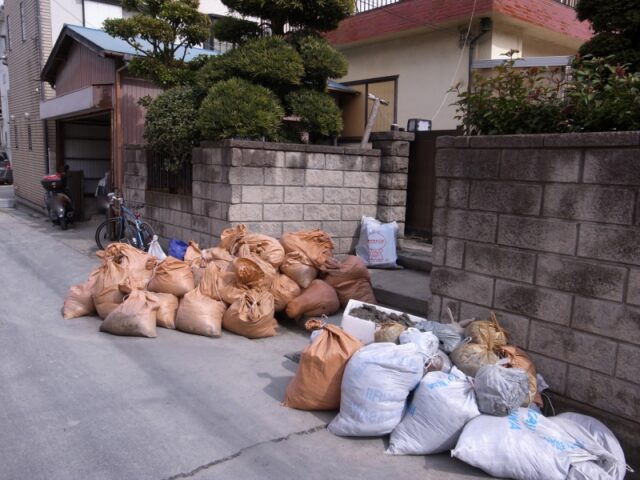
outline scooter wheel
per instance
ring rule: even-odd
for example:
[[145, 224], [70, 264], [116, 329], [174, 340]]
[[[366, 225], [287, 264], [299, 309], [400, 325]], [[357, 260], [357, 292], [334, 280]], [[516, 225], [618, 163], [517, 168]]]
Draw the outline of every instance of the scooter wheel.
[[60, 224], [61, 230], [67, 230], [68, 228], [68, 222], [66, 218], [61, 218], [60, 220]]

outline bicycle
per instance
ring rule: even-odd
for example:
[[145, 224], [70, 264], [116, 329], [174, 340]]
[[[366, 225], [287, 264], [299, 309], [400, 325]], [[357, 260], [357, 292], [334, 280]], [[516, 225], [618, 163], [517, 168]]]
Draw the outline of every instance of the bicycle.
[[110, 218], [98, 226], [95, 235], [96, 246], [103, 251], [109, 244], [116, 243], [126, 243], [143, 251], [147, 251], [154, 235], [154, 231], [150, 225], [140, 220], [140, 214], [134, 207], [130, 208], [126, 206], [123, 197], [117, 197], [114, 193], [108, 193], [107, 198], [109, 207], [114, 207], [118, 214], [116, 217]]

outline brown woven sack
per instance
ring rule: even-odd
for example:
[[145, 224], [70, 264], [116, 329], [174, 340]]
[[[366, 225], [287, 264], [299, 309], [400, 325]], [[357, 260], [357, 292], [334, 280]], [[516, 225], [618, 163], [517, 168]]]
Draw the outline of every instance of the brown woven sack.
[[201, 250], [198, 244], [195, 241], [191, 240], [188, 242], [188, 246], [185, 252], [183, 260], [188, 263], [190, 263], [200, 257], [201, 257]]
[[264, 279], [265, 273], [255, 261], [247, 258], [237, 258], [232, 263], [233, 267], [232, 269], [235, 273], [237, 282], [243, 285], [256, 285]]
[[308, 346], [302, 352], [297, 373], [288, 386], [284, 397], [283, 406], [304, 410], [331, 410], [338, 409], [340, 405], [342, 375], [347, 363], [353, 354], [363, 346], [361, 342], [339, 327], [326, 323], [321, 334]]
[[278, 325], [274, 317], [274, 302], [273, 295], [268, 292], [262, 292], [253, 290], [247, 292], [229, 307], [223, 317], [222, 324], [225, 329], [242, 336], [252, 339], [274, 336]]
[[138, 249], [130, 245], [122, 243], [112, 243], [105, 250], [96, 254], [104, 261], [110, 260], [124, 267], [133, 287], [141, 289], [145, 288], [153, 273], [153, 269], [158, 260], [153, 256]]
[[223, 301], [227, 304], [231, 304], [244, 295], [249, 289], [248, 287], [238, 283], [236, 276], [234, 271], [222, 271], [213, 263], [209, 263], [206, 268], [199, 287], [202, 293], [215, 300]]
[[322, 280], [317, 279], [312, 281], [309, 287], [303, 291], [301, 295], [289, 302], [286, 308], [286, 313], [289, 318], [296, 320], [303, 316], [312, 316], [331, 315], [337, 312], [340, 308], [340, 303], [336, 293], [335, 289]]
[[297, 283], [285, 275], [283, 274], [279, 274], [274, 276], [269, 290], [274, 297], [274, 307], [276, 312], [284, 311], [289, 302], [301, 294], [301, 290]]
[[301, 252], [307, 257], [316, 268], [321, 269], [333, 254], [334, 245], [329, 235], [325, 232], [319, 229], [286, 233], [282, 237], [281, 241], [286, 253], [295, 252]]
[[500, 353], [503, 358], [507, 358], [509, 362], [507, 366], [511, 368], [519, 368], [527, 372], [529, 379], [529, 397], [526, 403], [521, 406], [525, 407], [527, 406], [532, 402], [536, 403], [538, 406], [542, 407], [543, 403], [541, 395], [537, 392], [537, 372], [534, 364], [525, 352], [517, 346], [511, 346], [507, 345], [500, 349]]
[[190, 263], [194, 278], [195, 286], [199, 285], [205, 270], [209, 263], [215, 263], [220, 270], [226, 270], [228, 266], [234, 259], [234, 258], [228, 251], [218, 247], [202, 250], [201, 255], [193, 259]]
[[110, 259], [105, 259], [103, 265], [99, 267], [97, 277], [91, 289], [91, 295], [97, 312], [101, 319], [105, 319], [111, 311], [121, 304], [124, 296], [119, 288], [119, 284], [123, 282], [127, 276], [127, 272], [123, 266]]
[[230, 252], [235, 255], [239, 255], [240, 250], [245, 248], [253, 254], [272, 265], [276, 269], [281, 265], [284, 260], [285, 255], [284, 248], [277, 239], [261, 234], [251, 234], [247, 233], [246, 235], [239, 237], [237, 241], [230, 248]]
[[491, 351], [498, 352], [500, 348], [507, 344], [507, 333], [498, 323], [495, 313], [491, 311], [491, 320], [480, 320], [471, 322], [465, 329], [464, 332], [465, 337], [469, 337], [473, 343], [481, 344], [487, 346]]
[[341, 261], [334, 258], [329, 258], [326, 263], [324, 269], [325, 275], [324, 280], [336, 290], [342, 308], [346, 306], [350, 299], [357, 300], [372, 304], [377, 304], [371, 283], [370, 275], [368, 270], [362, 259], [356, 256], [349, 256]]
[[96, 313], [95, 305], [91, 293], [93, 286], [97, 280], [99, 272], [99, 268], [91, 272], [88, 280], [84, 283], [71, 286], [65, 299], [63, 307], [63, 318], [66, 320], [91, 315]]
[[206, 295], [198, 288], [187, 293], [180, 301], [175, 321], [176, 329], [188, 333], [211, 337], [221, 337], [221, 331], [222, 319], [226, 309], [226, 305], [222, 302], [211, 298]]
[[110, 312], [100, 326], [100, 331], [111, 333], [117, 335], [129, 336], [156, 337], [156, 316], [157, 306], [152, 305], [147, 299], [145, 292], [136, 289], [132, 291], [122, 303]]
[[149, 292], [145, 292], [148, 302], [153, 306], [157, 308], [156, 319], [157, 326], [169, 329], [176, 329], [175, 323], [179, 301], [175, 295], [167, 293], [161, 293]]
[[318, 275], [318, 270], [313, 265], [311, 261], [301, 252], [298, 251], [287, 253], [283, 262], [280, 267], [280, 271], [292, 279], [302, 288], [307, 288], [310, 284]]
[[192, 271], [188, 263], [169, 256], [158, 264], [152, 277], [148, 285], [148, 290], [160, 293], [170, 293], [178, 297], [181, 297], [195, 288], [195, 284]]
[[222, 232], [219, 247], [224, 249], [232, 253], [232, 250], [236, 243], [249, 232], [244, 224], [240, 224], [236, 226], [226, 229]]
[[497, 363], [499, 359], [495, 353], [485, 345], [473, 343], [461, 343], [450, 355], [450, 359], [457, 368], [467, 375], [474, 377], [481, 366]]
[[399, 336], [406, 330], [406, 327], [398, 322], [392, 321], [388, 321], [381, 324], [379, 328], [375, 331], [374, 336], [374, 342], [385, 342], [398, 343]]

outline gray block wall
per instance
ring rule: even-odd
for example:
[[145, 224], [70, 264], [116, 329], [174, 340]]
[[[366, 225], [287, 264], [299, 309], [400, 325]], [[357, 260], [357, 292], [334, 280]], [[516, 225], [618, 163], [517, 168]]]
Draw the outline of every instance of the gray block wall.
[[499, 320], [510, 333], [512, 341], [527, 350], [557, 396], [607, 420], [623, 442], [630, 460], [638, 466], [640, 453], [640, 132], [620, 133], [479, 137], [443, 137], [438, 140], [436, 210], [434, 220], [434, 264], [431, 281], [433, 297], [430, 315], [442, 318], [447, 306], [459, 317], [487, 317], [491, 309], [497, 312]]
[[331, 234], [338, 254], [352, 252], [358, 239], [360, 222], [362, 215], [377, 217], [385, 221], [398, 221], [402, 236], [405, 214], [409, 143], [414, 135], [402, 132], [376, 133], [371, 138], [375, 149], [287, 144], [232, 140], [204, 144], [194, 150], [192, 196], [182, 196], [146, 190], [146, 154], [142, 148], [127, 147], [125, 158], [125, 199], [146, 204], [144, 215], [162, 238], [193, 239], [205, 247], [217, 244], [221, 231], [232, 225], [243, 223], [253, 232], [266, 234], [278, 238], [287, 231], [320, 228]]

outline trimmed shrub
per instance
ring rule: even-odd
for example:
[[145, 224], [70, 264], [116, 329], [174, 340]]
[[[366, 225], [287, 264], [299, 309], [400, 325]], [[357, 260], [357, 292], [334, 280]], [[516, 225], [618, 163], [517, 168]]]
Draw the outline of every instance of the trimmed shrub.
[[284, 111], [276, 95], [268, 89], [239, 78], [233, 78], [213, 84], [202, 104], [198, 117], [197, 125], [204, 139], [215, 140], [237, 137], [256, 139], [264, 137], [267, 141], [277, 137]]
[[348, 70], [348, 64], [344, 55], [331, 46], [324, 38], [318, 35], [306, 35], [296, 41], [299, 53], [303, 60], [305, 73], [303, 82], [310, 85], [315, 89], [322, 90], [326, 90], [326, 83], [329, 78], [339, 78], [345, 76]]
[[292, 92], [287, 96], [286, 101], [292, 114], [301, 117], [303, 126], [308, 130], [311, 135], [327, 137], [339, 135], [342, 130], [343, 125], [341, 111], [331, 96], [325, 93], [309, 89], [303, 89]]
[[152, 101], [147, 102], [144, 135], [150, 149], [162, 156], [164, 168], [169, 171], [178, 171], [184, 163], [190, 161], [192, 148], [198, 144], [200, 140], [199, 132], [193, 126], [197, 118], [200, 97], [194, 88], [185, 86], [178, 86], [165, 91]]
[[230, 51], [221, 57], [222, 67], [228, 75], [242, 78], [273, 89], [277, 91], [286, 88], [300, 84], [305, 71], [302, 59], [295, 49], [284, 40], [276, 37], [268, 37], [248, 41], [239, 47]]

